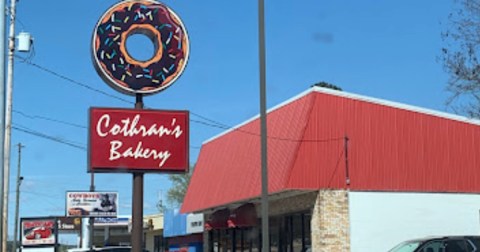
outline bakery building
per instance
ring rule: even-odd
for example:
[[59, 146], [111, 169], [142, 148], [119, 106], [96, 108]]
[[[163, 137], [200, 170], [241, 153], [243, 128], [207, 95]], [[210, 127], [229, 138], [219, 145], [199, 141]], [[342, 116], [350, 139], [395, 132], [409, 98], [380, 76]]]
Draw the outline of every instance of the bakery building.
[[[480, 235], [480, 122], [459, 116], [379, 99], [316, 87], [312, 88], [269, 110], [267, 114], [268, 150], [269, 231], [271, 251], [386, 251], [404, 240], [437, 235]], [[261, 243], [260, 199], [261, 195], [260, 128], [259, 118], [255, 117], [203, 143], [181, 211], [185, 213], [203, 213], [205, 220], [205, 229], [203, 233], [204, 251], [260, 251]]]

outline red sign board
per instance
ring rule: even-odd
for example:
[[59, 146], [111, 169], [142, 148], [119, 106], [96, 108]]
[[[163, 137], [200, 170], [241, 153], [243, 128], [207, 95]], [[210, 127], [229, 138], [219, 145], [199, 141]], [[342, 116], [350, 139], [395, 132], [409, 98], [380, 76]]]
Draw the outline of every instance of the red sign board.
[[50, 245], [56, 244], [55, 219], [21, 219], [21, 242], [22, 246]]
[[142, 110], [137, 109], [96, 108], [90, 108], [89, 137], [89, 172], [131, 172], [135, 171], [152, 172], [188, 172], [189, 162], [189, 111]]

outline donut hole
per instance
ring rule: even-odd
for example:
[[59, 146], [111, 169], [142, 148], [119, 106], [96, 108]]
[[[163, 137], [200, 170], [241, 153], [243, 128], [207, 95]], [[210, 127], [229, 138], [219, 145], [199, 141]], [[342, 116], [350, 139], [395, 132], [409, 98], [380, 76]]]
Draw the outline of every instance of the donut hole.
[[137, 29], [128, 34], [125, 43], [126, 51], [130, 57], [137, 61], [144, 62], [151, 60], [156, 54], [158, 49], [158, 45], [157, 40], [155, 36], [151, 31], [144, 29]]

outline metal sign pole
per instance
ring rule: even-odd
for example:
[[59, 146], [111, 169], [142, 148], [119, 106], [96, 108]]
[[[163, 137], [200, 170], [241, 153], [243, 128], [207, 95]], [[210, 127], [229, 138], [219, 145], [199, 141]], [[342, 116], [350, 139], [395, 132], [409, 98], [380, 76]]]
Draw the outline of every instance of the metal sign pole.
[[[89, 217], [89, 245], [90, 251], [93, 251], [94, 237], [94, 217]], [[94, 176], [94, 172], [92, 172], [91, 175], [90, 192], [94, 192], [95, 191]]]
[[262, 252], [268, 252], [270, 247], [269, 240], [269, 218], [268, 185], [267, 147], [267, 132], [266, 109], [266, 67], [265, 44], [264, 0], [258, 0], [258, 15], [259, 37], [259, 51], [260, 85], [260, 113], [261, 135], [261, 183], [262, 187], [261, 194], [261, 208], [262, 230]]
[[[132, 206], [132, 233], [131, 237], [132, 247], [132, 252], [142, 252], [143, 236], [143, 198], [144, 172], [133, 172], [133, 183]], [[143, 109], [143, 95], [137, 92], [136, 97], [135, 109]]]

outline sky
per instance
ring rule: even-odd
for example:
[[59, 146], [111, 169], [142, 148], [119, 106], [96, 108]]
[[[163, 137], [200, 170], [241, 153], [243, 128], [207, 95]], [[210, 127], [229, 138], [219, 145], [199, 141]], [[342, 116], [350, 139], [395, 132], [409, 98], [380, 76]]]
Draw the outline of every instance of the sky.
[[[449, 95], [445, 89], [449, 77], [438, 60], [443, 44], [440, 33], [447, 28], [447, 17], [455, 5], [454, 0], [391, 0], [385, 1], [363, 0], [356, 1], [336, 0], [266, 0], [265, 11], [266, 37], [267, 107], [272, 107], [308, 89], [312, 84], [323, 81], [337, 85], [347, 92], [398, 102], [440, 111], [448, 111], [445, 102]], [[24, 178], [20, 190], [20, 218], [65, 215], [65, 195], [67, 191], [87, 191], [90, 185], [90, 176], [87, 172], [88, 111], [90, 107], [133, 108], [135, 98], [115, 91], [100, 78], [93, 67], [91, 55], [92, 32], [98, 20], [109, 7], [119, 1], [112, 0], [58, 1], [19, 0], [17, 4], [16, 34], [27, 31], [35, 38], [31, 53], [16, 52], [14, 66], [13, 109], [12, 122], [9, 215], [9, 238], [13, 235], [15, 196], [15, 185], [19, 157], [17, 144], [21, 143], [21, 174]], [[258, 18], [257, 1], [249, 0], [213, 1], [167, 0], [163, 2], [179, 15], [187, 29], [191, 48], [188, 63], [182, 76], [170, 87], [162, 92], [144, 98], [145, 107], [155, 109], [190, 110], [190, 165], [194, 164], [197, 159], [202, 143], [225, 130], [221, 125], [235, 126], [259, 114]], [[95, 174], [96, 191], [119, 191], [119, 215], [131, 215], [132, 189], [132, 174]], [[171, 185], [166, 174], [147, 173], [144, 177], [144, 215], [158, 213], [157, 204], [161, 198], [165, 202], [167, 192]], [[153, 47], [146, 37], [137, 35], [126, 45], [136, 58], [149, 57]]]

